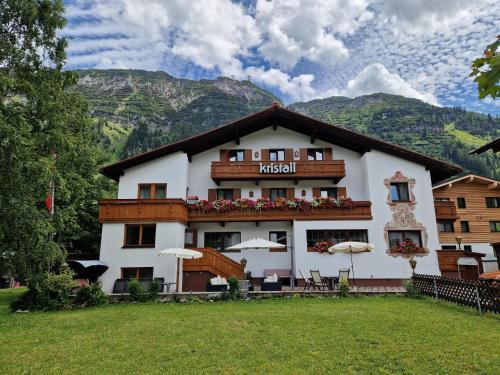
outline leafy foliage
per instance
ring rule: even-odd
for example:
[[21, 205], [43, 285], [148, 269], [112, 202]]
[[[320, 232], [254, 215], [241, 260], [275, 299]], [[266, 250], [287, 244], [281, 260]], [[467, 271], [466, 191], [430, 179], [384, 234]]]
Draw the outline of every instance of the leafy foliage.
[[[103, 191], [111, 188], [110, 181], [96, 175], [96, 166], [102, 162], [104, 154], [96, 148], [97, 136], [94, 125], [87, 115], [88, 107], [79, 95], [67, 90], [77, 82], [77, 74], [63, 70], [66, 42], [63, 38], [57, 37], [57, 31], [65, 25], [62, 0], [29, 0], [23, 1], [5, 0], [0, 7], [0, 181], [0, 258], [18, 280], [27, 280], [33, 275], [45, 272], [63, 261], [67, 250], [96, 251], [99, 239], [99, 226], [97, 220], [97, 199], [105, 195]], [[55, 185], [55, 212], [53, 216], [49, 214], [43, 203], [53, 184]]]
[[347, 281], [348, 280], [341, 280], [339, 284], [339, 297], [348, 297], [349, 293], [349, 285]]
[[239, 296], [239, 287], [238, 280], [237, 278], [233, 276], [234, 277], [229, 277], [227, 281], [229, 286], [229, 295], [230, 299], [237, 299]]
[[494, 99], [500, 95], [500, 85], [498, 84], [500, 80], [500, 55], [497, 51], [500, 44], [500, 35], [498, 35], [496, 41], [487, 46], [482, 57], [475, 60], [472, 65], [471, 77], [475, 77], [474, 80], [478, 85], [479, 98], [484, 99], [489, 95]]
[[108, 302], [108, 298], [101, 288], [101, 284], [98, 282], [88, 285], [84, 285], [79, 288], [76, 294], [74, 303], [79, 306], [88, 307], [93, 306], [97, 306], [105, 304]]

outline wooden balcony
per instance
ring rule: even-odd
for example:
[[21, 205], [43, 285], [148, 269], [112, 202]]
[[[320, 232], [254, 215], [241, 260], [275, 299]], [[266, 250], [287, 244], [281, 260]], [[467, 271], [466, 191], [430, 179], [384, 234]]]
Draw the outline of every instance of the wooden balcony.
[[[343, 160], [323, 160], [319, 161], [277, 161], [279, 162], [263, 161], [225, 162], [216, 161], [212, 162], [211, 169], [211, 177], [217, 184], [219, 181], [250, 180], [328, 180], [332, 180], [336, 183], [345, 177], [345, 164]], [[273, 173], [261, 170], [261, 164], [266, 168], [272, 165], [282, 165], [285, 169]], [[291, 172], [289, 169], [290, 163], [294, 163]]]
[[236, 277], [240, 279], [244, 276], [244, 269], [243, 265], [231, 259], [211, 248], [194, 248], [192, 249], [204, 253], [201, 258], [191, 260], [187, 259], [183, 261], [183, 271], [186, 272], [205, 271], [217, 275], [228, 278], [232, 276]]
[[450, 201], [436, 201], [434, 202], [436, 218], [438, 220], [450, 220], [454, 221], [458, 219], [458, 215], [456, 207], [454, 202]]
[[237, 209], [226, 211], [205, 211], [195, 208], [189, 208], [189, 222], [238, 222], [261, 221], [280, 221], [303, 220], [372, 220], [371, 206], [371, 202], [367, 201], [355, 201], [353, 208], [312, 208], [304, 210], [293, 208], [278, 208], [266, 210], [246, 209], [241, 210]]
[[112, 200], [104, 200], [100, 201], [99, 219], [100, 223], [109, 223], [116, 222], [123, 223], [132, 222], [136, 223], [143, 222], [167, 222], [171, 221], [187, 223], [188, 219], [188, 209], [184, 200], [180, 199], [116, 199]]

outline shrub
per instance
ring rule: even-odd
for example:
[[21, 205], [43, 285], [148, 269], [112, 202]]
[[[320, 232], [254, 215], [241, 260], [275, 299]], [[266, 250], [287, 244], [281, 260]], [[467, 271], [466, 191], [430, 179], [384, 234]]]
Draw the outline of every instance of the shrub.
[[155, 279], [153, 279], [148, 288], [148, 298], [149, 300], [153, 300], [157, 299], [159, 293], [161, 289], [161, 285], [159, 281]]
[[237, 299], [239, 296], [239, 288], [238, 279], [234, 277], [230, 277], [228, 280], [229, 288], [229, 297], [232, 299]]
[[349, 288], [348, 281], [346, 280], [341, 280], [339, 286], [339, 297], [347, 297], [349, 294]]
[[13, 311], [20, 310], [57, 310], [71, 306], [71, 297], [72, 291], [77, 284], [73, 279], [74, 273], [68, 268], [64, 268], [61, 273], [57, 274], [53, 273], [46, 273], [34, 276], [28, 281], [28, 290], [24, 293], [16, 300], [12, 302], [10, 306]]
[[89, 285], [84, 285], [77, 291], [75, 299], [76, 304], [84, 307], [95, 306], [106, 304], [108, 300], [106, 294], [102, 291], [100, 283], [92, 283]]
[[129, 298], [133, 301], [141, 301], [144, 297], [144, 291], [138, 280], [134, 279], [128, 282], [128, 288]]
[[408, 279], [403, 281], [402, 284], [406, 291], [405, 293], [406, 297], [418, 299], [422, 298], [423, 296], [420, 291], [416, 288], [412, 280]]

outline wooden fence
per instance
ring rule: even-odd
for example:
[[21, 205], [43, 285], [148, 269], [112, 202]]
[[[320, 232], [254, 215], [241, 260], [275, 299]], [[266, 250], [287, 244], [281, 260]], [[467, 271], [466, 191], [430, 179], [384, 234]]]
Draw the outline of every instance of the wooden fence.
[[500, 313], [500, 287], [491, 285], [481, 281], [465, 280], [445, 278], [440, 276], [415, 274], [412, 278], [414, 284], [417, 290], [426, 295], [479, 309], [480, 312], [485, 311]]

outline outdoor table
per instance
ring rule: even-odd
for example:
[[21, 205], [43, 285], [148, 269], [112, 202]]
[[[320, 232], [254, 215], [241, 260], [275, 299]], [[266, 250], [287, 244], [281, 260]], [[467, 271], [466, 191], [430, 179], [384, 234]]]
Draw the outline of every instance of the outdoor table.
[[338, 276], [322, 276], [324, 275], [320, 276], [326, 281], [328, 285], [328, 289], [330, 290], [334, 290], [334, 287], [337, 281], [338, 284]]

